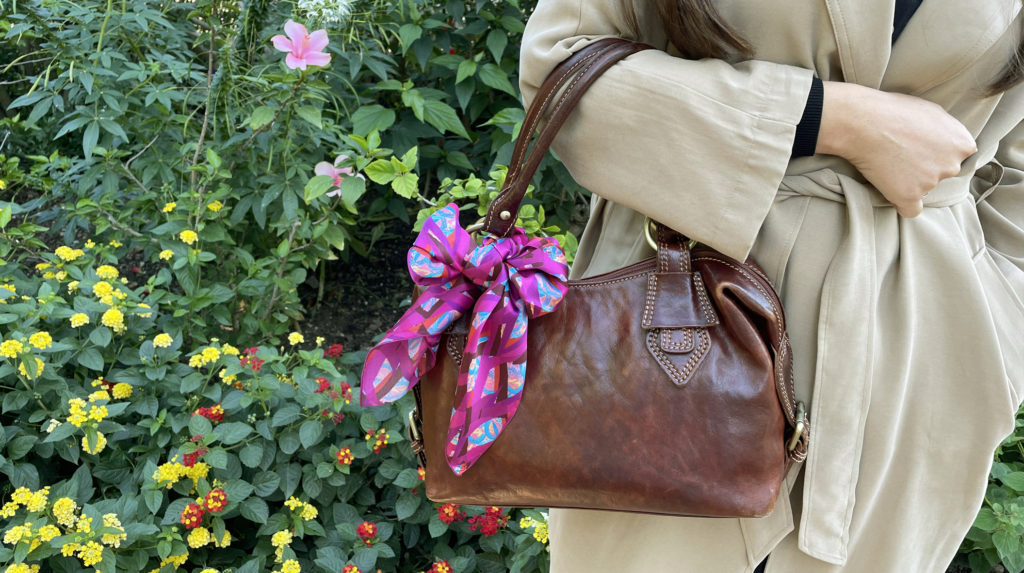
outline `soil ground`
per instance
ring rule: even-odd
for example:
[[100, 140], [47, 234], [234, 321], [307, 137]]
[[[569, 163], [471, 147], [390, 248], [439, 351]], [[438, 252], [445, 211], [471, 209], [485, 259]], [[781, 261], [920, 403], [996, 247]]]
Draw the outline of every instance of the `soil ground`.
[[301, 330], [308, 341], [323, 336], [326, 344], [341, 343], [348, 350], [369, 349], [375, 338], [380, 336], [396, 322], [410, 302], [413, 285], [406, 268], [406, 254], [415, 237], [411, 232], [380, 240], [373, 247], [367, 259], [355, 255], [348, 261], [336, 260], [327, 262], [324, 292], [321, 302], [316, 303], [318, 277], [311, 275], [309, 280], [300, 289], [300, 295], [307, 306], [307, 316], [301, 325]]

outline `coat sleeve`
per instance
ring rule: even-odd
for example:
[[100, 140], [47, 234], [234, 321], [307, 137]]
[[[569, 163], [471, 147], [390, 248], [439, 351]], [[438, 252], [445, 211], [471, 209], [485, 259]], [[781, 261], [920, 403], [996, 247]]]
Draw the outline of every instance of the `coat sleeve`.
[[524, 32], [520, 65], [520, 85], [527, 105], [549, 72], [570, 54], [602, 37], [626, 37], [658, 47], [636, 54], [615, 65], [593, 84], [561, 131], [552, 147], [578, 182], [598, 195], [644, 213], [688, 236], [741, 260], [747, 256], [788, 166], [795, 130], [805, 106], [813, 75], [810, 70], [758, 60], [732, 64], [717, 59], [687, 60], [662, 52], [668, 44], [652, 0], [635, 0], [639, 32], [634, 34], [616, 0], [540, 0]]

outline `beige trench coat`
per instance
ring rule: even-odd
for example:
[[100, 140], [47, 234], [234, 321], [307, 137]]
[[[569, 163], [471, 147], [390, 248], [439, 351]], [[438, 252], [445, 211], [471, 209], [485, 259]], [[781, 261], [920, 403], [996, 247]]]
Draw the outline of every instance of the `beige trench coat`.
[[[770, 552], [768, 573], [869, 572], [944, 572], [981, 504], [994, 447], [1009, 433], [1024, 390], [1024, 131], [1024, 88], [985, 98], [981, 90], [997, 76], [1015, 48], [1020, 28], [1021, 0], [925, 0], [895, 45], [890, 45], [894, 0], [803, 0], [799, 2], [717, 0], [722, 13], [757, 49], [753, 61], [684, 60], [662, 51], [645, 51], [619, 63], [593, 85], [554, 146], [577, 180], [596, 194], [574, 269], [575, 277], [597, 275], [652, 255], [640, 232], [644, 213], [738, 259], [752, 253], [779, 287], [788, 315], [799, 395], [810, 402], [814, 432], [807, 462], [790, 476], [791, 496], [783, 496], [770, 516], [759, 519], [696, 519], [573, 510], [551, 511], [552, 571], [748, 573]], [[813, 75], [924, 97], [942, 105], [975, 135], [979, 149], [955, 176], [928, 193], [923, 215], [905, 220], [846, 161], [825, 155], [790, 160], [790, 148]], [[528, 24], [522, 48], [521, 86], [528, 101], [554, 65], [595, 38], [628, 37], [668, 49], [651, 0], [636, 0], [641, 35], [635, 38], [614, 0], [541, 0]]]

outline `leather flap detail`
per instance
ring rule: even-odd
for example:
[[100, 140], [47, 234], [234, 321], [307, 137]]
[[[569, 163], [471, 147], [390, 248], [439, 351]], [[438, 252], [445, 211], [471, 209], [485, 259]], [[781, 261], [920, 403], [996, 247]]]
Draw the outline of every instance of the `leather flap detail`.
[[705, 327], [717, 324], [717, 317], [710, 304], [700, 276], [692, 273], [680, 272], [658, 272], [648, 276], [648, 289], [646, 298], [642, 325], [644, 329], [659, 328], [674, 329], [688, 327]]
[[660, 338], [659, 345], [664, 352], [674, 354], [681, 354], [693, 352], [694, 346], [694, 329], [666, 329], [660, 329], [661, 334]]

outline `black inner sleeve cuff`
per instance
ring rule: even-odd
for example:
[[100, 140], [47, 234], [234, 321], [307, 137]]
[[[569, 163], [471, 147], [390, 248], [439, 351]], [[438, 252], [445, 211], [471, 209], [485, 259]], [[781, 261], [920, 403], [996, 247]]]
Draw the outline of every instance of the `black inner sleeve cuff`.
[[791, 157], [814, 156], [820, 127], [823, 102], [823, 83], [818, 77], [813, 78], [807, 101], [800, 121], [797, 126], [792, 148]]

